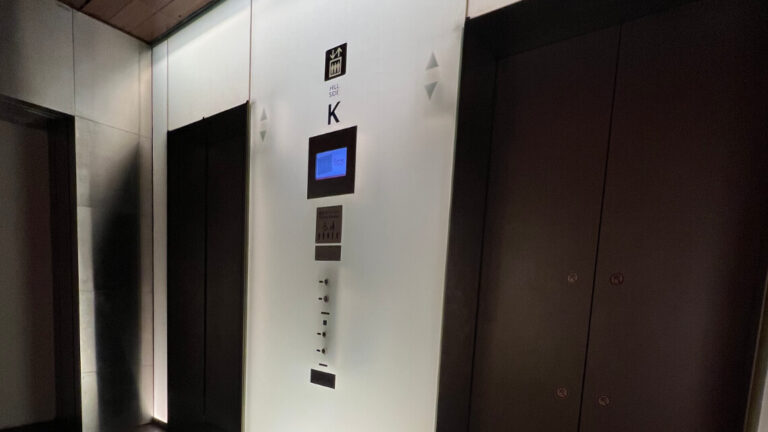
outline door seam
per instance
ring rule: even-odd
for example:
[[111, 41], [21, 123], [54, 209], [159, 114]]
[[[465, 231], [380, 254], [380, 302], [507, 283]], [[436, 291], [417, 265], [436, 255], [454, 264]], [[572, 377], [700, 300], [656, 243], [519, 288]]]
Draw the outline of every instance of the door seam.
[[605, 211], [605, 206], [606, 188], [611, 144], [613, 128], [613, 118], [615, 109], [616, 93], [621, 49], [622, 33], [623, 25], [620, 25], [618, 32], [612, 96], [608, 128], [607, 143], [606, 147], [601, 200], [600, 213], [598, 221], [598, 230], [595, 248], [592, 289], [590, 302], [589, 315], [587, 325], [587, 335], [584, 358], [581, 386], [581, 392], [579, 406], [579, 413], [577, 427], [577, 431], [582, 432], [582, 424], [585, 395], [587, 368], [589, 353], [591, 329], [594, 307], [595, 295], [598, 277], [597, 273], [601, 236], [603, 228], [603, 219]]

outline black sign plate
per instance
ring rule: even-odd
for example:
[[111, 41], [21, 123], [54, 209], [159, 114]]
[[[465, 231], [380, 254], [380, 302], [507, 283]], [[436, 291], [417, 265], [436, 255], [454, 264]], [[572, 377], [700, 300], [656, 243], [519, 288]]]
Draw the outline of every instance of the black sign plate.
[[347, 43], [337, 46], [326, 51], [325, 58], [325, 81], [330, 80], [345, 75], [346, 71], [347, 55]]
[[337, 243], [341, 243], [342, 231], [342, 205], [337, 206], [323, 207], [317, 208], [316, 225], [316, 235], [315, 242], [319, 244]]
[[319, 246], [315, 246], [315, 261], [341, 261], [341, 246]]
[[311, 368], [311, 375], [310, 379], [311, 383], [319, 385], [333, 389], [335, 388], [336, 375], [316, 370]]

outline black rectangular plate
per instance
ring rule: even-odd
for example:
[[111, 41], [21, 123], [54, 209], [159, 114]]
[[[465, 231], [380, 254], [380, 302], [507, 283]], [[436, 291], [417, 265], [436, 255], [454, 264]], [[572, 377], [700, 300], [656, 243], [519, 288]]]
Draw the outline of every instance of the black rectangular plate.
[[[357, 126], [348, 128], [309, 138], [307, 199], [355, 193], [355, 173]], [[320, 180], [315, 180], [316, 154], [344, 147], [347, 147], [347, 166], [346, 175], [336, 178], [331, 178]]]
[[341, 261], [341, 246], [315, 246], [315, 261]]
[[330, 388], [335, 390], [336, 375], [312, 369], [310, 379], [311, 383]]

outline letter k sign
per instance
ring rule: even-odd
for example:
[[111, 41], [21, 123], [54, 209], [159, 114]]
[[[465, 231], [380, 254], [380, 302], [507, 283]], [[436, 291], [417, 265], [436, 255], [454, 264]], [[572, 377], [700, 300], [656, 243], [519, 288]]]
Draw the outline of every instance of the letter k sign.
[[328, 116], [327, 121], [328, 125], [331, 125], [332, 118], [335, 122], [335, 123], [339, 123], [340, 121], [335, 112], [338, 107], [339, 107], [341, 101], [337, 101], [335, 105], [329, 104], [328, 107]]

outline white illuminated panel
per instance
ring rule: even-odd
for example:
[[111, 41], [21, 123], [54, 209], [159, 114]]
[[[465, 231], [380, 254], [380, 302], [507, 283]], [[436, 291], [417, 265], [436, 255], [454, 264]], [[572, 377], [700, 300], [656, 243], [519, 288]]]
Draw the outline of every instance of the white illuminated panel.
[[521, 0], [468, 0], [468, 17], [473, 18], [488, 13], [512, 4], [519, 2]]
[[169, 107], [168, 128], [172, 130], [241, 104], [248, 100], [250, 14], [251, 4], [250, 0], [225, 0], [173, 36], [168, 39], [168, 98]]
[[[435, 429], [442, 309], [461, 39], [466, 6], [464, 0], [340, 0], [332, 3], [313, 0], [262, 0], [253, 2], [250, 227], [245, 423], [247, 431], [427, 432]], [[308, 138], [352, 126], [358, 126], [355, 194], [307, 200]], [[342, 262], [314, 262], [316, 207], [343, 205]], [[330, 279], [332, 325], [325, 356], [318, 355], [318, 279]], [[326, 82], [324, 76], [325, 51], [347, 42], [346, 74]], [[309, 383], [312, 368], [336, 374], [335, 390]], [[338, 103], [338, 123], [328, 117], [328, 105]]]
[[168, 107], [167, 92], [168, 77], [167, 48], [167, 41], [154, 47], [152, 51], [152, 78], [153, 160], [153, 179], [154, 255], [154, 263], [153, 271], [154, 279], [154, 417], [164, 422], [168, 422], [167, 389], [167, 291], [166, 287], [167, 275], [167, 155], [167, 112]]

